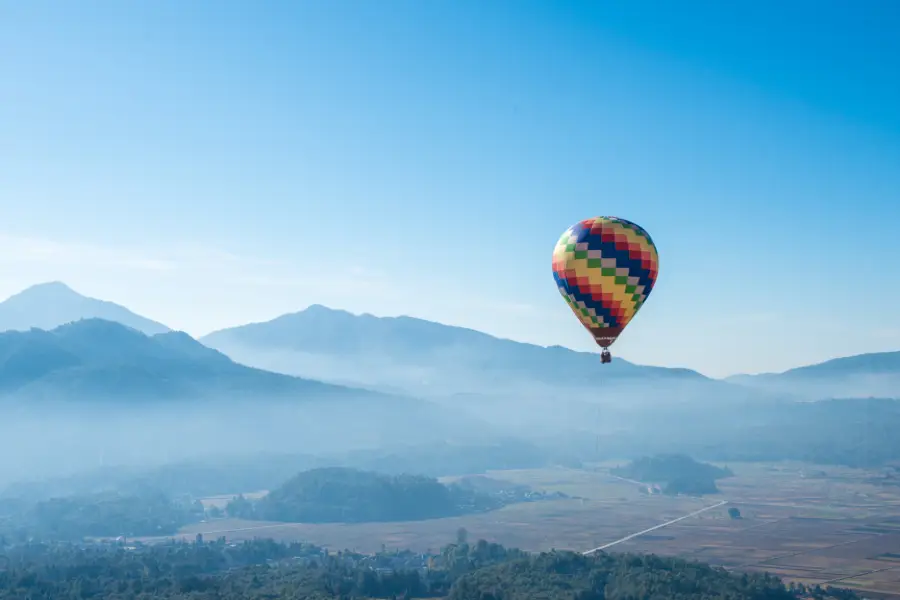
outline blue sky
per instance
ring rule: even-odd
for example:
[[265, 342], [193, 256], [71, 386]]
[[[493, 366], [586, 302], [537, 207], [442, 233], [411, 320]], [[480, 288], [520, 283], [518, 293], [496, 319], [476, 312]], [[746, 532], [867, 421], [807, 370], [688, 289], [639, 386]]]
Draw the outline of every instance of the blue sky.
[[861, 2], [586, 2], [511, 0], [236, 2], [218, 0], [139, 2], [34, 2], [0, 2], [0, 290], [2, 297], [38, 281], [62, 279], [83, 293], [112, 300], [193, 334], [298, 310], [312, 303], [383, 315], [407, 314], [475, 328], [519, 340], [589, 349], [592, 343], [555, 290], [549, 262], [554, 243], [570, 223], [594, 215], [617, 215], [644, 225], [659, 246], [661, 269], [656, 290], [615, 348], [618, 355], [640, 363], [690, 367], [712, 375], [776, 370], [856, 352], [899, 349], [900, 165], [900, 5], [889, 0]]

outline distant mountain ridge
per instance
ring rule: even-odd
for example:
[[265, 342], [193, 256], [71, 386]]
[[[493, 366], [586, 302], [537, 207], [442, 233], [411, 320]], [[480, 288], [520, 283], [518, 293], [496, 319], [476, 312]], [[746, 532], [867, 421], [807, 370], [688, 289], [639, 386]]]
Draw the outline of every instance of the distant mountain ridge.
[[813, 374], [840, 373], [869, 373], [876, 374], [900, 372], [900, 351], [889, 352], [867, 353], [863, 354], [836, 358], [819, 363], [797, 367], [778, 373], [766, 373], [749, 377], [770, 377], [777, 376], [798, 377]]
[[32, 286], [0, 302], [0, 331], [18, 330], [25, 331], [34, 328], [49, 330], [65, 324], [83, 319], [97, 318], [120, 323], [149, 335], [167, 332], [171, 329], [162, 324], [134, 313], [126, 308], [114, 303], [84, 296], [76, 292], [62, 282], [48, 282]]
[[662, 381], [716, 384], [713, 380], [688, 369], [640, 366], [618, 358], [609, 365], [600, 365], [598, 356], [557, 346], [545, 347], [495, 337], [479, 331], [408, 317], [378, 317], [367, 314], [359, 315], [314, 304], [303, 311], [282, 316], [267, 322], [250, 324], [215, 332], [201, 338], [202, 343], [219, 350], [240, 362], [272, 370], [331, 381], [345, 380], [348, 384], [401, 389], [414, 393], [429, 393], [437, 389], [449, 393], [476, 393], [488, 390], [516, 393], [540, 390], [547, 391], [559, 386], [594, 386], [608, 378], [621, 382]]
[[878, 352], [838, 358], [815, 364], [795, 368], [779, 373], [767, 373], [755, 375], [738, 375], [727, 378], [729, 382], [770, 392], [791, 394], [802, 398], [815, 400], [846, 397], [881, 397], [900, 398], [900, 352]]
[[[510, 396], [551, 395], [566, 389], [596, 389], [600, 394], [616, 389], [642, 394], [651, 388], [688, 396], [707, 392], [724, 396], [759, 393], [804, 399], [821, 399], [835, 397], [900, 397], [900, 352], [883, 352], [840, 358], [779, 373], [734, 376], [721, 380], [710, 379], [692, 370], [637, 365], [617, 357], [611, 365], [600, 366], [596, 355], [556, 346], [544, 347], [495, 337], [479, 331], [408, 317], [378, 317], [368, 314], [356, 315], [314, 304], [303, 311], [287, 314], [264, 323], [254, 323], [216, 331], [200, 339], [201, 343], [244, 365], [288, 375], [393, 394], [463, 396], [475, 394], [502, 394]], [[168, 327], [111, 302], [82, 296], [61, 282], [49, 282], [30, 287], [0, 303], [0, 331], [27, 331], [32, 328], [50, 330], [85, 318], [116, 322], [151, 336], [172, 332]], [[185, 333], [155, 340], [160, 348], [167, 344], [199, 357], [206, 349]], [[58, 361], [60, 368], [72, 358], [58, 349], [45, 348], [44, 361]], [[18, 357], [22, 378], [35, 367]], [[568, 392], [569, 399], [580, 394]]]

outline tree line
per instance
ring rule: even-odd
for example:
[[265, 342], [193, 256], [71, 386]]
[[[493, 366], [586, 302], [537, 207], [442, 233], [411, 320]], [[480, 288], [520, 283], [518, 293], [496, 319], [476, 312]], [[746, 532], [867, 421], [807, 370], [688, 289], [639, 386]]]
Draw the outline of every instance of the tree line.
[[667, 599], [792, 600], [802, 598], [856, 600], [857, 596], [849, 590], [788, 585], [767, 574], [736, 574], [701, 563], [651, 555], [597, 553], [591, 556], [565, 551], [553, 551], [534, 555], [481, 540], [471, 545], [464, 535], [435, 554], [421, 554], [410, 551], [384, 551], [373, 556], [349, 552], [334, 552], [309, 544], [282, 544], [266, 539], [230, 544], [223, 538], [212, 542], [172, 543], [151, 546], [48, 544], [7, 544], [0, 562], [0, 599], [73, 599], [115, 600], [127, 598], [190, 599], [195, 600], [268, 599], [447, 598], [451, 600], [608, 600]]

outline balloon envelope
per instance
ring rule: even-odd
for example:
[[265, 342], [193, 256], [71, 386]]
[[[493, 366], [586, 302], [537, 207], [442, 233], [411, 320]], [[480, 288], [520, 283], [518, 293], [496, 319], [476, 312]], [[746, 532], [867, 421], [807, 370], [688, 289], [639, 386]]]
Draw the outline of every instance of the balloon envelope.
[[629, 221], [615, 217], [596, 217], [574, 224], [560, 238], [553, 252], [553, 270], [556, 283], [563, 297], [577, 317], [602, 348], [607, 348], [614, 342], [642, 306], [652, 290], [658, 275], [658, 257], [657, 250], [650, 236], [643, 228]]

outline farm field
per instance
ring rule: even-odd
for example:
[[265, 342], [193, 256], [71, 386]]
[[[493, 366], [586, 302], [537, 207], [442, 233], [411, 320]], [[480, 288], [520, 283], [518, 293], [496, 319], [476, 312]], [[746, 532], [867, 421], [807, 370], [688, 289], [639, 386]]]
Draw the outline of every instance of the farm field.
[[[646, 495], [640, 485], [610, 476], [608, 463], [581, 470], [559, 468], [489, 472], [490, 477], [528, 485], [537, 490], [563, 492], [576, 498], [511, 505], [494, 512], [428, 521], [354, 524], [286, 524], [223, 519], [184, 527], [179, 536], [190, 538], [199, 533], [236, 541], [266, 536], [282, 541], [303, 540], [331, 548], [374, 552], [383, 546], [433, 551], [453, 540], [459, 527], [467, 528], [470, 539], [484, 539], [529, 550], [568, 549], [586, 551], [726, 499], [728, 504], [614, 546], [610, 551], [650, 552], [696, 559], [737, 570], [768, 571], [790, 581], [854, 588], [871, 596], [900, 596], [900, 487], [879, 484], [871, 472], [838, 467], [779, 463], [730, 465], [736, 477], [719, 481], [722, 494], [701, 499]], [[742, 519], [730, 519], [727, 508], [739, 508]]]

